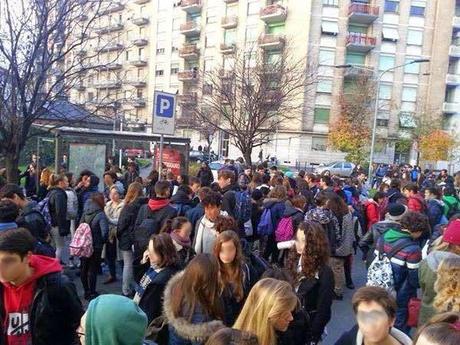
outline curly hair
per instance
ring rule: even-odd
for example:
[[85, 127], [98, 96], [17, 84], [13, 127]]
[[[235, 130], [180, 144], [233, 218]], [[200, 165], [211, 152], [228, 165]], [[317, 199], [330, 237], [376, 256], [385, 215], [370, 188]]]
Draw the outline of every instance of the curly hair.
[[314, 278], [319, 269], [323, 266], [327, 264], [330, 254], [328, 241], [322, 226], [318, 222], [307, 221], [299, 224], [298, 230], [302, 230], [305, 234], [305, 246], [301, 256], [302, 273], [305, 278]]
[[238, 232], [238, 225], [234, 218], [229, 216], [219, 215], [216, 220], [215, 223], [215, 228], [216, 232], [220, 234], [221, 233], [228, 230]]
[[460, 312], [460, 258], [456, 257], [457, 258], [448, 258], [443, 260], [439, 266], [437, 273], [437, 278], [434, 287], [436, 294], [433, 305], [437, 310], [439, 312], [446, 312], [451, 311]]
[[402, 229], [405, 229], [412, 233], [415, 232], [421, 232], [425, 233], [430, 232], [430, 227], [428, 217], [422, 213], [418, 212], [409, 211], [402, 217], [401, 221], [401, 225]]

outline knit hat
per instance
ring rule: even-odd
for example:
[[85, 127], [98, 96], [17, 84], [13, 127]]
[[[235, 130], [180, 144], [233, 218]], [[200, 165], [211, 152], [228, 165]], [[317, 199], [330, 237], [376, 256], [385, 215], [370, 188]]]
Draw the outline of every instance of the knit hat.
[[115, 189], [118, 194], [122, 197], [124, 193], [124, 189], [123, 186], [115, 183], [116, 184], [113, 184], [110, 188], [110, 190]]
[[106, 294], [98, 297], [90, 302], [86, 313], [85, 332], [85, 341], [86, 345], [116, 344], [130, 345], [138, 345], [142, 343], [147, 325], [147, 318], [144, 312], [131, 299], [118, 295]]
[[393, 203], [388, 206], [388, 212], [386, 216], [387, 219], [392, 221], [399, 222], [402, 218], [407, 212], [408, 210], [407, 206], [401, 204], [395, 203]]
[[443, 239], [444, 242], [456, 245], [460, 245], [460, 220], [458, 219], [457, 219], [450, 222], [444, 232]]

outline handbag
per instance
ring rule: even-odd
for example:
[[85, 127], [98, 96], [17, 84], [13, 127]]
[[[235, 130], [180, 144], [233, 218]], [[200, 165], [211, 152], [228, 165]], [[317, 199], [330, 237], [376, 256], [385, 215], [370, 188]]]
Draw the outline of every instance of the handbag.
[[421, 301], [420, 299], [416, 297], [412, 297], [409, 301], [408, 306], [408, 313], [407, 326], [412, 327], [417, 327], [418, 323], [418, 321], [421, 305]]

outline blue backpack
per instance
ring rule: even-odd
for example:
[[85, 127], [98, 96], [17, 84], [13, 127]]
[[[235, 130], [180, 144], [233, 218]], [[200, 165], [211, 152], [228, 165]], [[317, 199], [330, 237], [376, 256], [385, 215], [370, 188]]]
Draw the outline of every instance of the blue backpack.
[[45, 197], [44, 199], [37, 204], [36, 209], [37, 210], [40, 212], [44, 219], [48, 230], [51, 229], [52, 225], [52, 220], [49, 208], [49, 197]]
[[274, 231], [274, 227], [273, 226], [271, 212], [270, 208], [266, 208], [263, 212], [259, 223], [257, 227], [257, 231], [258, 235], [263, 236], [267, 236], [272, 235]]
[[252, 209], [251, 198], [248, 192], [246, 191], [240, 191], [235, 193], [236, 204], [236, 208], [235, 212], [237, 220], [240, 224], [243, 224], [250, 220], [251, 220]]

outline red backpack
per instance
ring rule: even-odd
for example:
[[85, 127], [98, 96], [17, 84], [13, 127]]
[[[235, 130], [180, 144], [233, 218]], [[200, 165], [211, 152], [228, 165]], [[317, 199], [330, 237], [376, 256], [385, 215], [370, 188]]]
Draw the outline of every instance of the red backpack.
[[275, 236], [276, 242], [280, 242], [289, 241], [293, 239], [294, 235], [294, 229], [293, 224], [292, 217], [283, 217], [280, 221], [275, 231]]

